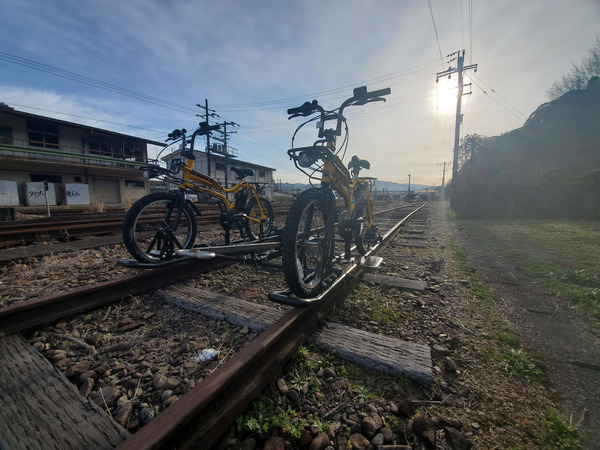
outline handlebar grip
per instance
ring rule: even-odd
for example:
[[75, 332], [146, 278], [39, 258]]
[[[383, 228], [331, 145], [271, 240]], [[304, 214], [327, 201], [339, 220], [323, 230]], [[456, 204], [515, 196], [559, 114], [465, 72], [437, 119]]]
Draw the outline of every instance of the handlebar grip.
[[209, 126], [207, 122], [200, 122], [199, 124], [200, 128], [194, 132], [199, 135], [205, 135], [214, 130], [219, 130], [221, 126], [218, 124]]
[[354, 104], [364, 104], [368, 102], [373, 99], [382, 97], [391, 93], [391, 88], [386, 88], [370, 92], [369, 93], [366, 86], [362, 86], [354, 89], [353, 92], [353, 98], [356, 103]]
[[318, 103], [316, 99], [311, 102], [306, 102], [302, 105], [300, 107], [290, 108], [287, 111], [288, 115], [298, 115], [307, 116], [311, 114], [318, 109]]
[[166, 141], [173, 140], [174, 140], [182, 136], [182, 134], [186, 132], [186, 130], [185, 129], [181, 130], [179, 129], [175, 129], [174, 131], [168, 134], [168, 137]]
[[379, 90], [370, 92], [366, 95], [368, 95], [368, 98], [380, 97], [385, 96], [391, 94], [391, 88], [385, 88]]

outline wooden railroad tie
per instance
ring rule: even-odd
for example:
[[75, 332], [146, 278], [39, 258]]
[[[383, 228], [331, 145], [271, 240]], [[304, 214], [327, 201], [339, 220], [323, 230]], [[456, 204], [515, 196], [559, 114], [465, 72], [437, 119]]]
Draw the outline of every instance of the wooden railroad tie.
[[85, 399], [69, 381], [45, 358], [17, 334], [11, 334], [0, 338], [0, 395], [2, 406], [0, 410], [0, 434], [3, 448], [17, 448], [38, 449], [59, 446], [72, 449], [113, 448], [130, 436], [130, 433], [113, 421], [107, 413], [90, 400]]
[[406, 289], [420, 292], [424, 292], [427, 286], [425, 281], [419, 280], [414, 280], [401, 278], [396, 276], [384, 275], [380, 275], [372, 273], [368, 273], [363, 276], [363, 281]]
[[[432, 382], [432, 369], [431, 352], [428, 346], [408, 342], [375, 334], [326, 321], [324, 326], [314, 334], [315, 343], [322, 348], [338, 355], [343, 358], [390, 375], [409, 378], [421, 383], [427, 384]], [[186, 309], [198, 312], [209, 317], [228, 321], [239, 326], [246, 326], [251, 329], [262, 331], [282, 316], [285, 311], [249, 302], [232, 297], [192, 287], [173, 286], [160, 290], [159, 294], [166, 301]]]

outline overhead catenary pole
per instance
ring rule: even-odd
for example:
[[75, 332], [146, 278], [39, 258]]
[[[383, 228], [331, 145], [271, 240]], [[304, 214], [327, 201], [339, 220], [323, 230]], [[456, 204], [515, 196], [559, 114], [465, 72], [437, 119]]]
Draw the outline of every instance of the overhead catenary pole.
[[[207, 133], [206, 134], [206, 143], [207, 165], [207, 174], [210, 178], [211, 174], [210, 149], [210, 132], [209, 132]], [[209, 100], [205, 99], [205, 119], [208, 126], [209, 124], [209, 114], [208, 101]]]
[[446, 164], [447, 164], [445, 160], [443, 163], [444, 164], [438, 164], [438, 166], [442, 165], [443, 167], [443, 172], [441, 186], [441, 199], [444, 200], [445, 200], [445, 180]]
[[[206, 124], [209, 125], [209, 117], [218, 117], [220, 116], [213, 111], [215, 110], [209, 110], [208, 105], [208, 101], [209, 100], [205, 99], [205, 105], [203, 106], [199, 104], [195, 105], [201, 108], [205, 109], [205, 113], [203, 116], [198, 114], [197, 117], [204, 117]], [[207, 165], [207, 176], [211, 176], [210, 152], [210, 133], [206, 133], [206, 143]], [[208, 112], [212, 111], [212, 113]]]
[[236, 126], [240, 126], [237, 123], [224, 121], [225, 122], [218, 124], [223, 126], [223, 130], [218, 130], [224, 137], [222, 138], [213, 137], [213, 140], [219, 141], [223, 143], [223, 151], [218, 151], [218, 153], [222, 153], [224, 155], [225, 167], [225, 187], [228, 188], [228, 171], [229, 157], [235, 157], [235, 155], [229, 153], [228, 144], [228, 135], [238, 133], [235, 131], [227, 131], [227, 125]]
[[[473, 69], [477, 72], [477, 64], [466, 66], [464, 66], [464, 59], [465, 51], [463, 48], [462, 53], [458, 50], [457, 67], [455, 68], [450, 67], [445, 71], [437, 73], [436, 82], [438, 82], [440, 77], [447, 75], [449, 79], [453, 73], [458, 73], [458, 86], [456, 110], [455, 128], [455, 132], [453, 152], [453, 166], [452, 168], [453, 174], [452, 178], [453, 184], [456, 180], [456, 176], [458, 169], [458, 155], [459, 149], [460, 127], [462, 120], [461, 106], [463, 93], [463, 71]], [[455, 196], [453, 194], [453, 201]]]

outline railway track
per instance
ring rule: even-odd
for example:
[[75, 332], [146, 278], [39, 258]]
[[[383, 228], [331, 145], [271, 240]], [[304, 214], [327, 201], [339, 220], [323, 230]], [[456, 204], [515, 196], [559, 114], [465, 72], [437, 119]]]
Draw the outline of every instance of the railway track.
[[[247, 345], [224, 362], [201, 382], [146, 425], [120, 443], [117, 447], [122, 449], [159, 448], [208, 448], [219, 441], [221, 434], [248, 406], [256, 396], [273, 378], [301, 344], [308, 339], [339, 302], [343, 301], [354, 281], [360, 278], [366, 269], [359, 264], [349, 264], [342, 275], [323, 297], [309, 308], [291, 308], [284, 312]], [[0, 309], [0, 335], [5, 336], [43, 326], [120, 300], [127, 296], [135, 295], [215, 270], [233, 262], [230, 254], [228, 259], [219, 258], [201, 261], [185, 259], [170, 265], [135, 274], [125, 278], [13, 305]], [[402, 211], [402, 219], [398, 220], [397, 211], [387, 211], [378, 215], [379, 227], [386, 232], [383, 241], [376, 250], [381, 253], [390, 245], [394, 237], [413, 216], [421, 211], [421, 207], [410, 212]]]
[[[110, 211], [105, 213], [93, 213], [60, 215], [47, 218], [30, 219], [15, 221], [0, 222], [0, 245], [9, 246], [49, 239], [68, 240], [77, 239], [84, 235], [97, 234], [106, 234], [120, 231], [126, 211]], [[212, 205], [196, 205], [202, 214], [197, 219], [198, 225], [204, 226], [219, 222], [219, 212], [217, 207]], [[274, 214], [281, 214], [289, 211], [290, 203], [273, 203]]]

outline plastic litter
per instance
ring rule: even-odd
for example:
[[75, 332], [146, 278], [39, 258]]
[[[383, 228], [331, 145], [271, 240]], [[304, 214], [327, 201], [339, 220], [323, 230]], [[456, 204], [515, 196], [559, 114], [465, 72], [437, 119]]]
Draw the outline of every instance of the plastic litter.
[[209, 361], [214, 359], [218, 356], [220, 352], [218, 350], [212, 349], [203, 349], [195, 358], [195, 362], [202, 362]]

